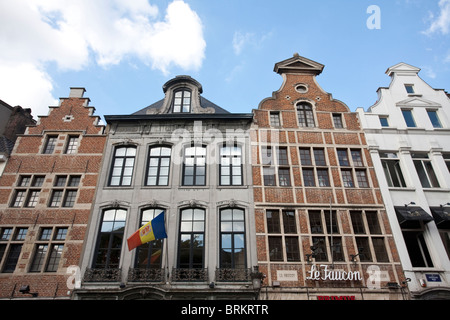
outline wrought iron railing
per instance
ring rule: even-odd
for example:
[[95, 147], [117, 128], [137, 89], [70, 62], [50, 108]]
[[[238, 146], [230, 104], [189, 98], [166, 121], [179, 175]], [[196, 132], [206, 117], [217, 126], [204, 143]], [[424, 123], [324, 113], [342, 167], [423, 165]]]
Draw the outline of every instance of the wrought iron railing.
[[165, 276], [164, 269], [158, 268], [130, 268], [128, 274], [128, 281], [131, 282], [162, 282], [165, 280]]
[[207, 268], [173, 268], [172, 271], [171, 280], [175, 282], [178, 281], [183, 282], [181, 281], [190, 282], [201, 282], [208, 281], [208, 273]]
[[215, 280], [218, 282], [248, 282], [252, 281], [251, 275], [252, 271], [251, 269], [240, 268], [236, 269], [232, 268], [216, 268], [215, 276]]
[[86, 282], [120, 282], [121, 280], [121, 268], [87, 268], [84, 275], [83, 281]]

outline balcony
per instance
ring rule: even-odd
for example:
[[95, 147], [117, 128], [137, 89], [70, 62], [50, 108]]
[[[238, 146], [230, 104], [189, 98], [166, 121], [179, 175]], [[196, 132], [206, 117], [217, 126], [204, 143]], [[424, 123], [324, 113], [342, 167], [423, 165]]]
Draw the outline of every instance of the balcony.
[[131, 282], [163, 282], [165, 279], [165, 274], [164, 269], [149, 268], [146, 269], [142, 268], [130, 268], [129, 270], [128, 277], [128, 281]]
[[206, 268], [173, 268], [172, 271], [171, 280], [175, 282], [204, 282], [208, 281], [208, 269]]
[[87, 268], [84, 275], [83, 281], [86, 282], [120, 282], [121, 280], [121, 268]]
[[216, 268], [215, 277], [215, 281], [220, 282], [248, 282], [252, 281], [252, 276], [251, 278], [252, 271], [251, 269], [247, 269], [241, 268], [243, 269], [223, 268]]

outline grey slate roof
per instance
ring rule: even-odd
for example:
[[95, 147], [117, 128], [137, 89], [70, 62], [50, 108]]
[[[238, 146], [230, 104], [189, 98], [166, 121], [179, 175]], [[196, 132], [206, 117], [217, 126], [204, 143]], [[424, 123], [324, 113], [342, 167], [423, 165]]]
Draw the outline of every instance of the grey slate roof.
[[[200, 102], [201, 106], [205, 109], [209, 107], [214, 109], [216, 114], [229, 114], [230, 112], [218, 106], [204, 97], [200, 96]], [[133, 115], [146, 115], [148, 109], [159, 109], [163, 105], [164, 99], [162, 99], [158, 101], [132, 114]]]

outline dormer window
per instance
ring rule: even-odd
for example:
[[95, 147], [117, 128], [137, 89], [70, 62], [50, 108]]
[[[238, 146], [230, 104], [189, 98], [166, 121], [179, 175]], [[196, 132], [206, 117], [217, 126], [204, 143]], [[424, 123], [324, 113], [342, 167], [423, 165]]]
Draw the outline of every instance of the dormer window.
[[179, 90], [174, 92], [173, 111], [175, 113], [190, 113], [191, 111], [191, 91], [185, 90]]

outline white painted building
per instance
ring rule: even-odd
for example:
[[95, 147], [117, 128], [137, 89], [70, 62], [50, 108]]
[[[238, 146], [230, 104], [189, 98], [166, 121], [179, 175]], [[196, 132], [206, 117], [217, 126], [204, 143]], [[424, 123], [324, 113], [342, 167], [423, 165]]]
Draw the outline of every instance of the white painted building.
[[365, 112], [362, 108], [358, 108], [361, 124], [364, 129], [372, 157], [401, 261], [404, 269], [412, 299], [450, 299], [450, 128], [450, 99], [443, 89], [434, 89], [419, 77], [420, 69], [405, 63], [400, 63], [389, 68], [385, 73], [392, 78], [389, 88], [378, 88], [378, 101]]

